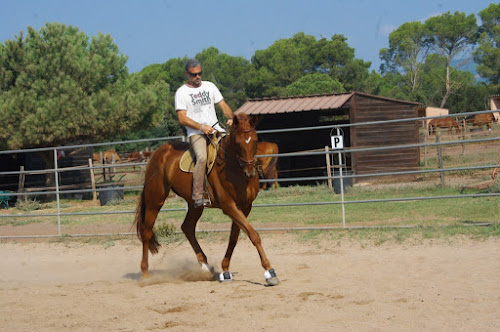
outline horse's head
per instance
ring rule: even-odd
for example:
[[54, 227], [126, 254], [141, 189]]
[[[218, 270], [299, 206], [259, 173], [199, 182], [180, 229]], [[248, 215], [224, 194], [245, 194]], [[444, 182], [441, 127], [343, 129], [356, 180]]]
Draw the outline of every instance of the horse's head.
[[243, 169], [244, 173], [249, 179], [256, 175], [255, 158], [257, 147], [257, 136], [255, 126], [256, 119], [254, 116], [250, 116], [244, 113], [239, 113], [233, 117], [233, 124], [231, 128], [231, 136], [234, 143], [235, 153], [241, 168]]

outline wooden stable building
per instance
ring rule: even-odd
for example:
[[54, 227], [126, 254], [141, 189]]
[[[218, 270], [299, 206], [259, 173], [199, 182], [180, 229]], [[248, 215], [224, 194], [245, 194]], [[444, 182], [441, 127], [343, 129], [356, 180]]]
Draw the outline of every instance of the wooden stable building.
[[[494, 95], [490, 96], [490, 110], [499, 110], [500, 108], [500, 95]], [[500, 112], [494, 112], [492, 113], [494, 117], [496, 122], [500, 122]]]
[[[327, 126], [335, 125], [363, 123], [367, 122], [417, 118], [419, 103], [393, 99], [359, 92], [349, 92], [351, 93], [249, 100], [236, 111], [258, 116], [257, 128], [260, 140], [278, 143], [280, 153], [310, 151], [324, 151], [326, 146], [331, 146], [331, 135], [336, 135], [336, 131]], [[420, 156], [418, 147], [357, 152], [349, 153], [348, 149], [383, 147], [419, 143], [418, 121], [407, 121], [342, 127], [347, 170], [355, 174], [368, 174], [395, 171], [414, 170], [420, 167]], [[309, 155], [311, 156], [280, 157], [278, 164], [279, 178], [322, 176], [326, 175], [326, 159], [324, 155]], [[267, 130], [298, 128], [318, 126], [318, 130], [308, 130], [271, 133], [266, 133]], [[356, 181], [364, 181], [363, 177]]]

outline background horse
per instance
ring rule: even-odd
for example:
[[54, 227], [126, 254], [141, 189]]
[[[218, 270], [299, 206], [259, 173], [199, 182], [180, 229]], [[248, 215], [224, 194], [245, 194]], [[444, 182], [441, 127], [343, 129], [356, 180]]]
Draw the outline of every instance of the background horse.
[[436, 132], [437, 128], [448, 128], [448, 133], [452, 135], [452, 128], [454, 127], [457, 135], [458, 133], [459, 135], [460, 131], [459, 126], [457, 122], [451, 118], [447, 117], [449, 118], [438, 118], [432, 119], [429, 123], [428, 128], [429, 126], [429, 135], [431, 135]]
[[[278, 179], [277, 164], [278, 156], [270, 156], [268, 157], [258, 157], [256, 163], [260, 178], [265, 179]], [[277, 144], [269, 142], [258, 142], [257, 147], [257, 155], [279, 154], [279, 152]], [[268, 182], [263, 182], [260, 187], [264, 190], [268, 187]], [[278, 186], [278, 181], [274, 181], [270, 186], [270, 187], [274, 185], [274, 189], [276, 190]]]
[[[114, 159], [114, 161], [117, 162], [121, 160], [121, 158], [117, 152], [113, 149], [105, 151], [102, 152], [104, 163], [109, 164], [113, 162], [113, 157]], [[101, 159], [101, 153], [93, 153], [93, 159], [94, 161], [103, 162]]]
[[[212, 207], [219, 208], [232, 219], [229, 243], [222, 264], [223, 271], [219, 277], [220, 281], [227, 281], [232, 280], [232, 275], [229, 271], [230, 260], [241, 230], [245, 232], [258, 251], [266, 280], [269, 285], [277, 285], [279, 281], [265, 253], [259, 236], [247, 219], [259, 190], [259, 180], [256, 173], [255, 160], [257, 145], [257, 136], [255, 128], [255, 118], [242, 113], [234, 116], [230, 134], [222, 138], [214, 166], [208, 177], [208, 190], [212, 199]], [[151, 157], [147, 166], [144, 186], [137, 209], [135, 221], [137, 229], [137, 233], [143, 244], [141, 267], [143, 278], [148, 277], [148, 250], [153, 254], [157, 253], [159, 244], [153, 231], [153, 227], [158, 214], [171, 190], [186, 200], [188, 204], [188, 211], [181, 228], [191, 245], [202, 268], [210, 270], [207, 259], [196, 238], [195, 229], [197, 223], [202, 214], [204, 207], [194, 208], [194, 202], [192, 198], [192, 173], [183, 172], [179, 167], [179, 162], [183, 154], [189, 147], [186, 143], [179, 142], [163, 145], [156, 150]]]
[[127, 162], [139, 162], [148, 161], [150, 157], [154, 151], [143, 151], [137, 152], [139, 151], [134, 151], [130, 153], [127, 159]]
[[492, 113], [484, 113], [482, 114], [477, 114], [465, 117], [465, 125], [466, 127], [469, 123], [470, 124], [479, 128], [481, 128], [484, 124], [489, 129], [487, 130], [491, 130], [491, 124], [496, 121]]

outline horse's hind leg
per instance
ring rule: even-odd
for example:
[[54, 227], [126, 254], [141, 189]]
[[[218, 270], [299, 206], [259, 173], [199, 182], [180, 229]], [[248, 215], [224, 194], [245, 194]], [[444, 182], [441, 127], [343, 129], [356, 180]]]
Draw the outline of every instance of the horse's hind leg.
[[148, 252], [149, 250], [152, 254], [156, 254], [160, 245], [154, 233], [153, 228], [159, 212], [171, 188], [164, 186], [162, 184], [150, 182], [150, 184], [144, 187], [136, 218], [138, 228], [137, 230], [143, 245], [141, 264], [142, 277], [146, 279], [149, 275]]
[[196, 237], [195, 231], [196, 225], [203, 212], [203, 208], [195, 208], [190, 204], [188, 211], [181, 227], [181, 228], [192, 247], [196, 255], [197, 259], [200, 264], [207, 264], [207, 258], [200, 246], [198, 241]]

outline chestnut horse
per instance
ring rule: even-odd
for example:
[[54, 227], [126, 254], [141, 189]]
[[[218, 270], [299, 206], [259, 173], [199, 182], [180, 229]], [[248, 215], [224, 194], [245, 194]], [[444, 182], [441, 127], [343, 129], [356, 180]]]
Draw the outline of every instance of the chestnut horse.
[[476, 126], [480, 128], [484, 125], [486, 125], [487, 129], [491, 131], [491, 124], [496, 121], [492, 113], [483, 113], [481, 114], [477, 114], [465, 117], [465, 125], [472, 124], [470, 125]]
[[[268, 157], [258, 157], [256, 163], [260, 178], [265, 179], [277, 179], [278, 175], [277, 170], [277, 156], [270, 156]], [[277, 144], [270, 142], [258, 142], [257, 147], [257, 155], [279, 154], [279, 152]], [[260, 187], [264, 190], [268, 187], [268, 182], [263, 182]], [[275, 191], [278, 187], [278, 181], [274, 181], [270, 186], [274, 186]]]
[[154, 151], [143, 151], [139, 152], [137, 151], [132, 151], [128, 157], [127, 162], [140, 162], [147, 161]]
[[[230, 260], [239, 237], [240, 230], [244, 231], [257, 250], [261, 260], [261, 264], [265, 271], [264, 275], [268, 285], [277, 285], [279, 281], [273, 268], [263, 249], [260, 236], [250, 224], [247, 218], [252, 208], [252, 204], [259, 191], [259, 181], [255, 165], [255, 158], [257, 146], [257, 136], [255, 128], [255, 118], [242, 113], [234, 116], [230, 133], [222, 138], [213, 168], [208, 176], [208, 190], [212, 199], [212, 207], [219, 208], [232, 219], [229, 243], [224, 257], [222, 261], [222, 272], [219, 277], [220, 281], [232, 281], [232, 275], [229, 271]], [[192, 173], [184, 172], [179, 168], [179, 163], [183, 154], [188, 148], [187, 143], [178, 142], [163, 145], [156, 150], [151, 157], [147, 166], [144, 186], [136, 213], [135, 221], [138, 235], [143, 245], [141, 267], [143, 279], [148, 277], [148, 250], [153, 254], [157, 253], [159, 244], [153, 231], [153, 227], [158, 214], [171, 190], [186, 200], [188, 204], [188, 210], [181, 228], [191, 245], [202, 268], [210, 270], [207, 259], [196, 238], [195, 229], [197, 223], [205, 207], [194, 208], [194, 202], [192, 198]]]
[[459, 126], [457, 122], [451, 118], [447, 117], [448, 118], [438, 118], [432, 119], [429, 123], [428, 128], [429, 126], [429, 135], [431, 135], [437, 131], [437, 128], [448, 128], [448, 133], [452, 135], [452, 128], [454, 127], [456, 131], [457, 134], [460, 134], [460, 131]]
[[[117, 152], [113, 149], [105, 151], [102, 152], [103, 159], [105, 164], [110, 164], [114, 161], [117, 162], [121, 160], [121, 158]], [[101, 157], [101, 153], [93, 153], [93, 161], [102, 162]]]

